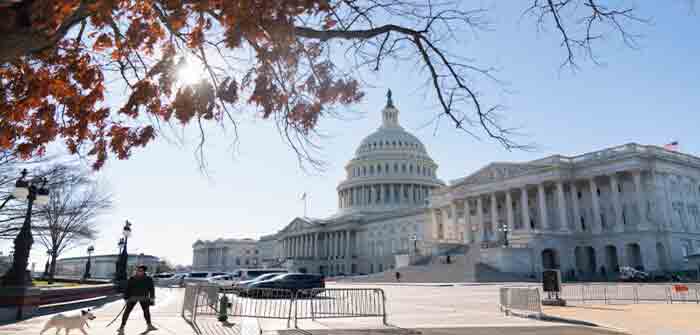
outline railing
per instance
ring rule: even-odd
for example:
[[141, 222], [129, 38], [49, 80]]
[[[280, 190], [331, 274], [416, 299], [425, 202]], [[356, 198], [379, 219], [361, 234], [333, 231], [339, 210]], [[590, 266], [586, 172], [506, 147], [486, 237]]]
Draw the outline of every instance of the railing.
[[501, 311], [507, 315], [514, 314], [525, 314], [537, 317], [538, 318], [542, 316], [542, 308], [540, 292], [538, 288], [526, 287], [504, 287], [499, 289], [499, 304]]
[[188, 322], [195, 323], [199, 316], [214, 316], [222, 320], [232, 317], [252, 317], [257, 318], [286, 320], [288, 327], [293, 320], [294, 326], [298, 328], [298, 320], [310, 320], [334, 318], [355, 318], [374, 317], [381, 318], [383, 324], [387, 326], [386, 300], [384, 291], [380, 289], [348, 288], [350, 289], [336, 288], [328, 289], [324, 288], [305, 290], [271, 289], [222, 289], [218, 286], [187, 284], [181, 315]]
[[332, 289], [323, 289], [301, 290], [297, 292], [294, 301], [294, 312], [295, 328], [297, 325], [297, 320], [304, 319], [312, 319], [310, 320], [333, 318], [355, 318], [374, 317], [381, 318], [384, 325], [387, 325], [386, 300], [383, 290], [379, 289], [349, 288], [351, 289], [339, 288]]
[[668, 303], [681, 302], [691, 302], [700, 303], [700, 286], [689, 284], [567, 284], [562, 286], [561, 297], [568, 301], [580, 301], [581, 303], [592, 302], [602, 302], [606, 304], [618, 302], [634, 303], [649, 302], [664, 302]]

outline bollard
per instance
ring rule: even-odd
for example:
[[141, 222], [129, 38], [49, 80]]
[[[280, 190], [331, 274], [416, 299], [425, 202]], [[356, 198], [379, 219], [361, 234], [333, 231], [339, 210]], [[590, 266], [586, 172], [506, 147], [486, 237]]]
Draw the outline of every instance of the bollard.
[[229, 305], [229, 301], [227, 295], [223, 294], [219, 301], [219, 310], [218, 321], [223, 322], [227, 321], [227, 313]]

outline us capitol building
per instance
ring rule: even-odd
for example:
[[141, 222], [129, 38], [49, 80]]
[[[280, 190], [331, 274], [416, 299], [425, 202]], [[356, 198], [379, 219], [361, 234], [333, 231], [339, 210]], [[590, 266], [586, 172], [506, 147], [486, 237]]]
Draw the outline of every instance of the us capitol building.
[[330, 275], [339, 274], [375, 273], [452, 254], [460, 262], [466, 262], [466, 278], [481, 265], [506, 274], [535, 276], [545, 268], [558, 268], [565, 275], [590, 278], [613, 273], [625, 266], [660, 272], [692, 269], [685, 257], [700, 250], [700, 158], [654, 146], [646, 146], [633, 143], [572, 157], [556, 155], [524, 163], [492, 163], [470, 175], [446, 184], [437, 177], [437, 166], [419, 139], [402, 128], [399, 122], [399, 111], [394, 105], [389, 92], [380, 127], [362, 140], [353, 157], [345, 167], [347, 177], [337, 185], [338, 212], [327, 218], [296, 217], [279, 231], [258, 240], [219, 239], [212, 241], [196, 241], [193, 245], [193, 270], [226, 271], [249, 267], [270, 266]]

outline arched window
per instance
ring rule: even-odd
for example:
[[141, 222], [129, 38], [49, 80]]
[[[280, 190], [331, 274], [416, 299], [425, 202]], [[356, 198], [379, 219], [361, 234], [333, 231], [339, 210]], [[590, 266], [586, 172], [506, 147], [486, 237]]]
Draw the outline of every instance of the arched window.
[[409, 173], [411, 173], [412, 175], [413, 171], [413, 165], [411, 165], [413, 164], [409, 165]]
[[406, 164], [404, 164], [406, 163], [402, 164], [402, 173], [406, 173]]
[[374, 173], [374, 166], [372, 166], [374, 165], [370, 166], [369, 171], [370, 173], [368, 174], [373, 175]]
[[385, 166], [385, 172], [388, 174], [390, 172], [390, 168], [388, 163], [386, 163]]
[[366, 169], [367, 168], [363, 166], [362, 169], [362, 175], [365, 176], [367, 172]]
[[398, 163], [395, 163], [394, 166], [394, 172], [397, 173], [398, 173], [399, 168], [398, 167]]
[[382, 172], [382, 167], [381, 165], [377, 165], [377, 174], [381, 174]]

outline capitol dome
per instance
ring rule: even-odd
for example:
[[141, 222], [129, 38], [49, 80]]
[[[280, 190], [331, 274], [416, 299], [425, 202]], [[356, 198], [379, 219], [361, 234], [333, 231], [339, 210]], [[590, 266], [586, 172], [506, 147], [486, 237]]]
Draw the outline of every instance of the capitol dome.
[[340, 211], [379, 211], [403, 208], [423, 207], [430, 191], [445, 184], [436, 177], [437, 164], [430, 158], [424, 145], [419, 139], [402, 128], [399, 123], [399, 110], [395, 107], [389, 89], [386, 105], [382, 111], [382, 123], [380, 127], [362, 140], [353, 157], [346, 166], [346, 179], [337, 186]]

